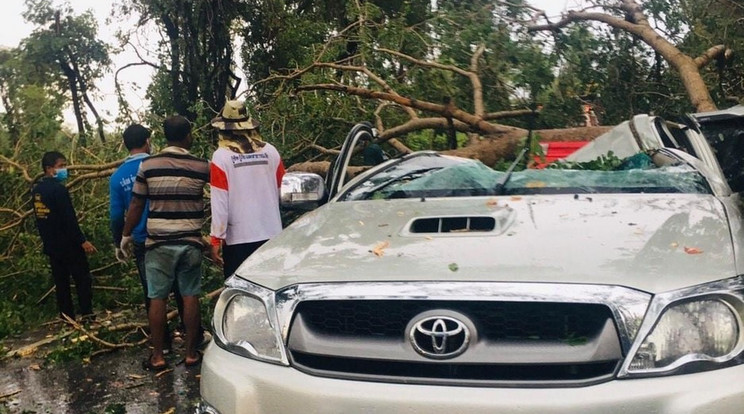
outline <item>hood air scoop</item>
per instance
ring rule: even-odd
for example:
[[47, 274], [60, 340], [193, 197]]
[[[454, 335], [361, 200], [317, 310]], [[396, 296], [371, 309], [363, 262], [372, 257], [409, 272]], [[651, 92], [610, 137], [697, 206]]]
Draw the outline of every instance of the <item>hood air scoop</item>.
[[509, 213], [495, 216], [488, 215], [478, 216], [454, 216], [417, 218], [411, 221], [407, 227], [407, 233], [411, 235], [420, 234], [443, 234], [460, 235], [470, 233], [492, 233], [501, 234], [509, 227], [514, 220], [514, 212], [510, 211]]

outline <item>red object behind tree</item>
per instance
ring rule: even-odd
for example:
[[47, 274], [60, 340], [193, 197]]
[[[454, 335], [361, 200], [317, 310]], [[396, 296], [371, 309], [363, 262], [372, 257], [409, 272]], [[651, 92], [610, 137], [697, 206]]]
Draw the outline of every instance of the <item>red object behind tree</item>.
[[533, 168], [540, 169], [555, 161], [566, 157], [590, 142], [591, 141], [557, 141], [555, 142], [546, 142], [539, 144], [542, 146], [545, 156], [544, 160], [539, 156], [534, 156], [535, 164]]

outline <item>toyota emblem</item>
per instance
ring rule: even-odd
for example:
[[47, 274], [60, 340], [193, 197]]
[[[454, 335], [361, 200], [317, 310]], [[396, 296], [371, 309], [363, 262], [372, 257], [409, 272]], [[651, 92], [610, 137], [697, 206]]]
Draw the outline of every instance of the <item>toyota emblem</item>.
[[467, 348], [469, 344], [471, 335], [468, 326], [462, 321], [450, 316], [435, 315], [433, 316], [427, 316], [415, 321], [411, 327], [409, 333], [409, 339], [414, 349], [420, 354], [431, 359], [446, 359], [453, 358], [463, 353]]

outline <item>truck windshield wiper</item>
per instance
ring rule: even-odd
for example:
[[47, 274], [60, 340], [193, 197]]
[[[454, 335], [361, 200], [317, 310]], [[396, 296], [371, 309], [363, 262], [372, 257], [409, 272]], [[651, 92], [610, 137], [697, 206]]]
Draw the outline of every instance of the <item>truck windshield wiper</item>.
[[516, 158], [509, 167], [506, 171], [504, 176], [500, 182], [495, 185], [494, 191], [495, 195], [502, 195], [506, 185], [510, 179], [515, 168], [522, 160], [528, 150], [527, 148], [523, 148]]

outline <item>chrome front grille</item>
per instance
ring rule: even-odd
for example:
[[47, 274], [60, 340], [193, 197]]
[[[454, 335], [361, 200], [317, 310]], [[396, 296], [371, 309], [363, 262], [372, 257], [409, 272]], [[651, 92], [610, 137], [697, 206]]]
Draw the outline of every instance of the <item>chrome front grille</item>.
[[448, 309], [460, 312], [472, 318], [483, 340], [552, 341], [579, 342], [596, 334], [602, 327], [607, 319], [612, 319], [612, 314], [607, 306], [596, 304], [587, 304], [527, 302], [456, 301], [402, 300], [331, 300], [327, 301], [307, 301], [299, 304], [296, 313], [304, 319], [308, 328], [319, 334], [334, 336], [351, 336], [361, 338], [397, 338], [405, 335], [404, 330], [413, 317], [422, 312], [434, 309]]
[[[478, 283], [407, 283], [395, 282], [298, 285], [277, 293], [277, 309], [291, 364], [298, 369], [318, 376], [388, 382], [481, 386], [579, 386], [609, 380], [613, 377], [636, 333], [650, 296], [644, 293], [620, 287], [577, 285]], [[472, 332], [467, 350], [452, 357], [439, 358], [416, 350], [412, 343], [412, 324], [418, 316], [433, 313], [461, 318]]]

